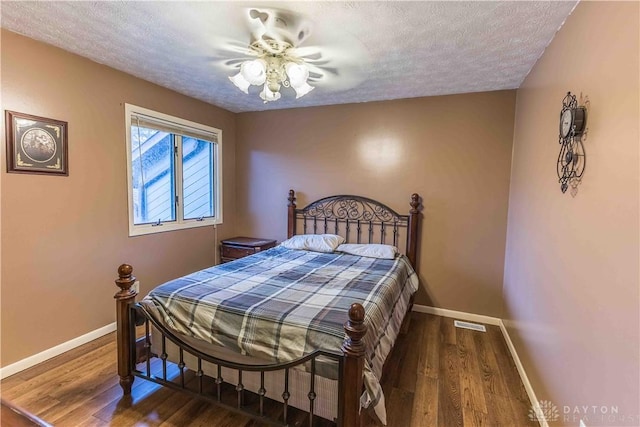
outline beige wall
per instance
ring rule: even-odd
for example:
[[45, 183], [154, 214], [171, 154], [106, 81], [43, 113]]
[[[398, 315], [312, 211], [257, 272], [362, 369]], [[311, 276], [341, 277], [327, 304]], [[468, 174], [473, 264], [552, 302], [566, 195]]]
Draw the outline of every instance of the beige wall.
[[422, 285], [417, 302], [457, 310], [500, 316], [508, 192], [513, 130], [515, 91], [494, 92], [241, 114], [238, 118], [237, 161], [237, 183], [238, 231], [245, 234], [280, 239], [286, 238], [286, 199], [289, 188], [297, 190], [299, 207], [321, 197], [339, 193], [363, 195], [382, 201], [401, 213], [408, 213], [411, 193], [418, 192], [424, 199], [424, 219], [419, 254]]
[[[640, 396], [639, 205], [639, 11], [639, 2], [584, 2], [579, 4], [517, 92], [513, 168], [511, 181], [504, 293], [506, 323], [540, 400], [550, 400], [559, 407], [564, 419], [564, 406], [586, 405], [617, 406], [622, 419], [602, 419], [599, 411], [579, 414], [566, 420], [565, 425], [577, 426], [581, 415], [588, 426], [615, 425], [640, 426]], [[560, 192], [555, 171], [558, 148], [558, 119], [562, 99], [568, 90], [589, 97], [588, 137], [585, 143], [588, 166], [576, 197]]]
[[116, 268], [121, 262], [131, 263], [145, 293], [160, 282], [212, 264], [214, 259], [214, 231], [211, 227], [128, 238], [128, 228], [124, 110], [123, 103], [130, 103], [223, 129], [224, 194], [225, 224], [218, 229], [220, 238], [233, 233], [235, 205], [235, 115], [47, 45], [4, 31], [2, 35], [2, 108], [67, 121], [69, 128], [69, 177], [5, 173], [6, 167], [3, 160], [1, 213], [2, 279], [1, 297], [2, 367], [113, 322]]

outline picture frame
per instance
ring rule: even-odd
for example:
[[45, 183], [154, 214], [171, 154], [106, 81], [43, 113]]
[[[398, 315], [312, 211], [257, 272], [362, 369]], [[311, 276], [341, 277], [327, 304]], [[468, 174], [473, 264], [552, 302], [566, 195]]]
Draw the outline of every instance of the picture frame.
[[68, 176], [69, 172], [68, 163], [68, 135], [67, 131], [68, 123], [63, 121], [6, 110], [5, 117], [7, 160], [7, 172], [14, 173], [45, 174]]

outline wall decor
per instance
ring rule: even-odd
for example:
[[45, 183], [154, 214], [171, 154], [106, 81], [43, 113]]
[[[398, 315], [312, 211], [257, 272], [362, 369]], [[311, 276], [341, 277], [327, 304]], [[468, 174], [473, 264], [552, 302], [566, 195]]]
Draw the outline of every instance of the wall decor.
[[20, 173], [68, 175], [67, 122], [15, 112], [6, 110], [5, 118], [7, 149], [7, 172]]
[[587, 109], [584, 105], [579, 106], [576, 96], [568, 92], [562, 102], [562, 108], [560, 113], [559, 134], [559, 143], [561, 146], [557, 161], [557, 173], [562, 193], [565, 193], [569, 186], [573, 187], [571, 193], [574, 197], [577, 193], [577, 187], [581, 181], [586, 165], [586, 156], [583, 143], [583, 135], [585, 135], [587, 118]]

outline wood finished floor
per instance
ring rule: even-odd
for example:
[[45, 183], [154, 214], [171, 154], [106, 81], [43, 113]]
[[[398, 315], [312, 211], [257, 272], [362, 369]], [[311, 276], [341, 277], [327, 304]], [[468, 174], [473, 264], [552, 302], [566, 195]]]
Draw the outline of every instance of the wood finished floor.
[[[498, 426], [513, 427], [538, 425], [527, 420], [530, 404], [522, 383], [499, 328], [487, 325], [487, 333], [455, 328], [452, 319], [420, 313], [412, 313], [411, 333], [399, 338], [389, 360], [387, 373], [382, 382], [387, 404], [388, 426], [393, 427], [436, 426], [440, 427], [471, 426]], [[116, 374], [116, 354], [115, 337], [113, 333], [6, 379], [0, 382], [2, 397], [56, 426], [168, 426], [257, 427], [264, 424], [218, 408], [211, 404], [139, 379], [135, 381], [131, 400], [123, 399]], [[293, 425], [304, 425], [303, 417], [298, 417]], [[374, 427], [375, 423], [368, 421], [366, 427]]]

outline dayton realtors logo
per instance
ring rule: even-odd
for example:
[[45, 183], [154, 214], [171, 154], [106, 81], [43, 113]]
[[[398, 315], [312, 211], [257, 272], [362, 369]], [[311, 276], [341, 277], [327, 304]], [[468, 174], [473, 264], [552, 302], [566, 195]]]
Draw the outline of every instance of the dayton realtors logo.
[[560, 408], [550, 401], [546, 400], [541, 400], [529, 409], [528, 420], [535, 422], [553, 422], [560, 421], [575, 424], [582, 421], [588, 425], [599, 426], [640, 426], [640, 416], [636, 415], [632, 416], [621, 414], [618, 406], [587, 405], [573, 406], [564, 405]]
[[536, 403], [538, 404], [533, 405], [529, 411], [529, 420], [538, 422], [543, 421], [551, 422], [560, 420], [560, 414], [557, 406], [550, 401], [543, 400]]

